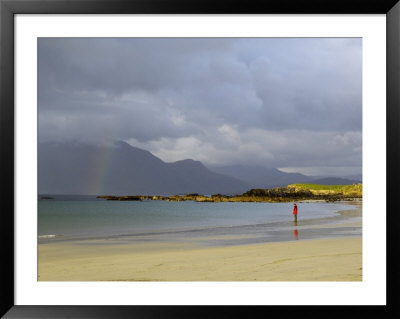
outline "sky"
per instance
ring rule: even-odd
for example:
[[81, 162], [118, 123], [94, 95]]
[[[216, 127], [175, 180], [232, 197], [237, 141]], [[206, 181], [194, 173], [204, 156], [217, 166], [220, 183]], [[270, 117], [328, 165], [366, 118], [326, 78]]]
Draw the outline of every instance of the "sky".
[[348, 176], [362, 173], [362, 38], [39, 38], [38, 43], [38, 108], [39, 142], [52, 141], [64, 142], [69, 141], [103, 145], [120, 140], [149, 151], [167, 163], [189, 158], [203, 162], [207, 166], [244, 164], [279, 168], [284, 171], [323, 176]]

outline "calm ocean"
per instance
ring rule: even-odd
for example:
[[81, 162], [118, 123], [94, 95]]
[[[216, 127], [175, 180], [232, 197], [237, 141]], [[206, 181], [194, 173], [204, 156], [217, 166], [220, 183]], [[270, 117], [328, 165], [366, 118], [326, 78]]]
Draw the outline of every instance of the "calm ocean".
[[95, 198], [95, 196], [50, 196], [54, 199], [38, 199], [38, 243], [71, 240], [94, 239], [107, 239], [122, 242], [181, 241], [195, 241], [211, 245], [223, 245], [253, 243], [271, 241], [292, 240], [342, 236], [361, 236], [361, 227], [342, 227], [319, 229], [318, 225], [330, 223], [337, 223], [350, 218], [337, 213], [338, 211], [354, 209], [354, 206], [341, 203], [299, 203], [299, 218], [297, 227], [293, 225], [292, 207], [293, 203], [204, 203], [188, 201], [182, 202], [150, 201], [109, 201]]

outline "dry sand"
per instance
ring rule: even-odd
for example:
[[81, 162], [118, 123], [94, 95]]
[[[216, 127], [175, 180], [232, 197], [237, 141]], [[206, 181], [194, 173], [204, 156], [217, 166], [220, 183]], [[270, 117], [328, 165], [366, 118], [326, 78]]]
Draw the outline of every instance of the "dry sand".
[[38, 246], [38, 281], [45, 281], [362, 281], [362, 240], [359, 236], [346, 238], [324, 239], [268, 243], [238, 246], [214, 247], [203, 247], [177, 243], [129, 244], [107, 243], [103, 241], [91, 241], [67, 243], [42, 244]]

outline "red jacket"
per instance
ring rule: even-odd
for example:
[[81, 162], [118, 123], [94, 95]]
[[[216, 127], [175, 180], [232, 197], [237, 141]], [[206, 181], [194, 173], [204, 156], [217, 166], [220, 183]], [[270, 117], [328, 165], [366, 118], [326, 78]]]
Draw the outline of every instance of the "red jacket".
[[296, 215], [297, 215], [297, 206], [294, 206], [293, 210], [293, 214]]

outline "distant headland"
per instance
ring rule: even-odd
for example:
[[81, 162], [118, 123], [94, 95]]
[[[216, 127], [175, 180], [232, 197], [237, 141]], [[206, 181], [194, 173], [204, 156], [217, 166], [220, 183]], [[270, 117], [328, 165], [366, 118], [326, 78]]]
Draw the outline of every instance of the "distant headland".
[[240, 195], [227, 196], [229, 195], [216, 194], [208, 196], [195, 193], [191, 194], [166, 196], [148, 195], [127, 195], [121, 196], [103, 195], [97, 196], [97, 198], [109, 200], [128, 201], [156, 200], [173, 201], [185, 201], [208, 202], [286, 202], [310, 200], [322, 200], [330, 202], [337, 201], [362, 199], [362, 184], [344, 185], [330, 185], [308, 184], [291, 184], [286, 187], [279, 187], [268, 189], [252, 189]]

